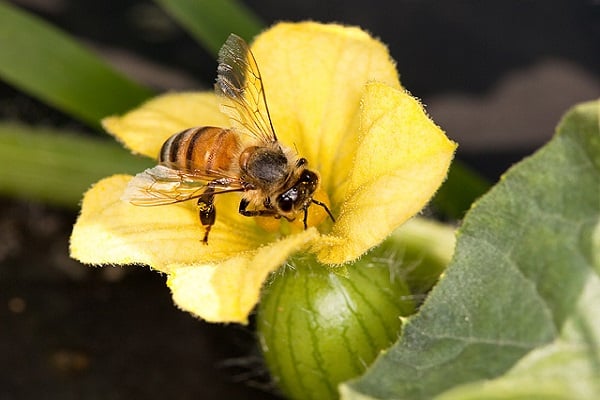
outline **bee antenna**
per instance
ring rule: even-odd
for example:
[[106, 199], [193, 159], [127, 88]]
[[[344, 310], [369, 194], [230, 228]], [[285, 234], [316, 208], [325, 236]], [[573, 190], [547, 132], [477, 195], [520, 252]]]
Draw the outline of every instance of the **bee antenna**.
[[335, 224], [335, 219], [331, 212], [325, 203], [312, 199], [311, 198], [311, 202], [322, 207], [327, 213], [328, 215]]

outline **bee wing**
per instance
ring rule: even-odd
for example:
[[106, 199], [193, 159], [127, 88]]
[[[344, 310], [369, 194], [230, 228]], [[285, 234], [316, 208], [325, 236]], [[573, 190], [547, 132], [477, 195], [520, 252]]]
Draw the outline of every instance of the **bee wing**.
[[188, 173], [178, 170], [170, 168], [164, 165], [158, 165], [142, 172], [133, 177], [121, 197], [121, 200], [140, 206], [151, 206], [171, 204], [199, 197], [210, 184], [210, 187], [216, 189], [215, 194], [225, 192], [242, 190], [241, 184], [238, 180], [230, 178], [224, 178], [210, 180]]
[[254, 57], [246, 42], [239, 36], [231, 34], [220, 50], [218, 60], [219, 64], [217, 69], [218, 73], [215, 86], [216, 93], [226, 99], [221, 106], [222, 112], [229, 116], [234, 126], [266, 143], [277, 141], [267, 105], [266, 98], [261, 75]]

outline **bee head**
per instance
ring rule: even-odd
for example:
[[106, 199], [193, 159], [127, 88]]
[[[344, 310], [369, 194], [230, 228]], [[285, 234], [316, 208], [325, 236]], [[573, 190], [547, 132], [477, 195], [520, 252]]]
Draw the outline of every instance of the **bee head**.
[[276, 197], [276, 204], [281, 215], [289, 219], [293, 219], [299, 210], [305, 210], [310, 204], [312, 200], [312, 197], [318, 186], [319, 182], [319, 178], [316, 173], [305, 168], [299, 175], [297, 179], [291, 187]]

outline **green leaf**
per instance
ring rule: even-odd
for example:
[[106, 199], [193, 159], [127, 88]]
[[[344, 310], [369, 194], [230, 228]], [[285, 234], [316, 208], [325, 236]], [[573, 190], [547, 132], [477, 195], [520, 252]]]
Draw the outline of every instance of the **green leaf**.
[[397, 271], [406, 282], [414, 296], [418, 299], [419, 305], [425, 296], [437, 282], [451, 260], [455, 245], [454, 227], [436, 221], [423, 218], [415, 217], [405, 223], [394, 231], [390, 237], [372, 251], [379, 253], [379, 258], [390, 263], [400, 262], [405, 266]]
[[250, 10], [244, 7], [242, 3], [234, 0], [154, 0], [159, 4], [175, 19], [184, 27], [210, 52], [216, 56], [218, 52], [230, 33], [234, 33], [249, 41], [262, 30], [263, 24]]
[[0, 125], [0, 158], [5, 166], [0, 169], [0, 194], [41, 201], [61, 206], [76, 207], [85, 191], [98, 179], [117, 173], [137, 173], [152, 165], [150, 160], [133, 156], [122, 147], [113, 141], [88, 138], [62, 131], [61, 132], [45, 129], [35, 129], [24, 125], [4, 123]]
[[[521, 374], [530, 374], [527, 398], [550, 398], [545, 385], [553, 371], [570, 385], [588, 386], [599, 396], [597, 383], [600, 379], [599, 332], [597, 326], [600, 315], [597, 275], [600, 252], [598, 233], [600, 222], [600, 153], [599, 102], [581, 104], [569, 112], [559, 126], [557, 134], [546, 146], [508, 171], [498, 184], [469, 211], [459, 232], [455, 255], [444, 276], [416, 315], [406, 324], [401, 339], [359, 379], [343, 385], [341, 389], [345, 399], [429, 399], [459, 385], [499, 377], [515, 366], [504, 379], [515, 379]], [[497, 382], [498, 391], [490, 390], [485, 398], [519, 398], [515, 391], [515, 397], [503, 397], [501, 380]], [[583, 375], [561, 372], [561, 364], [567, 363]], [[548, 350], [564, 349], [564, 357], [552, 357]], [[561, 398], [563, 392], [558, 388], [551, 398]], [[535, 375], [545, 375], [545, 380], [535, 380]], [[539, 354], [546, 356], [544, 362], [539, 361]], [[580, 348], [568, 349], [574, 343]], [[489, 384], [477, 383], [483, 389]]]
[[106, 116], [123, 112], [135, 106], [152, 95], [151, 91], [131, 81], [114, 70], [91, 52], [62, 32], [36, 17], [4, 2], [0, 2], [0, 78], [35, 97], [95, 127], [99, 127], [99, 120]]
[[583, 399], [596, 400], [600, 395], [600, 349], [598, 341], [600, 337], [600, 318], [598, 318], [598, 307], [600, 303], [600, 279], [592, 274], [587, 281], [575, 310], [565, 323], [559, 338], [550, 344], [534, 350], [518, 362], [510, 371], [500, 378], [492, 381], [481, 381], [457, 387], [437, 397], [436, 400], [529, 399], [565, 400], [574, 399]]

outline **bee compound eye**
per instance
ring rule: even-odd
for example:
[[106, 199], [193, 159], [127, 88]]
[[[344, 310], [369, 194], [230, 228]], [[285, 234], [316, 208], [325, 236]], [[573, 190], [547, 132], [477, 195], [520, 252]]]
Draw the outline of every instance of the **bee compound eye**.
[[303, 182], [309, 183], [314, 182], [317, 180], [317, 175], [313, 172], [309, 170], [304, 170], [304, 171], [301, 176], [300, 181]]
[[278, 203], [280, 209], [285, 212], [289, 212], [292, 210], [294, 202], [291, 198], [286, 196], [283, 196], [279, 198]]
[[280, 195], [277, 199], [277, 204], [280, 210], [284, 212], [289, 212], [293, 210], [294, 205], [298, 198], [298, 190], [295, 188], [291, 188], [285, 192]]

